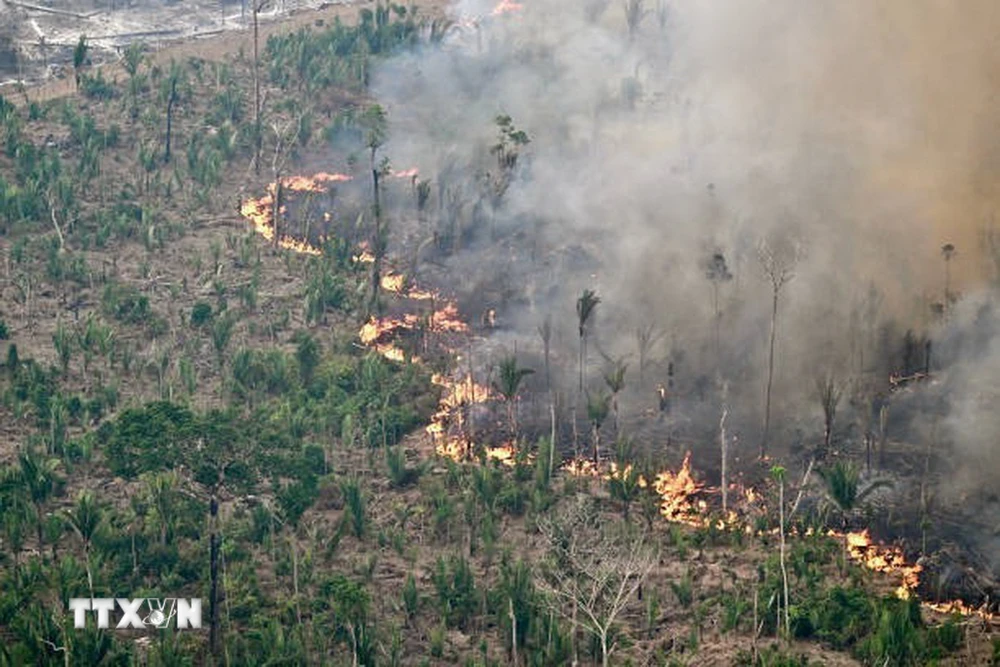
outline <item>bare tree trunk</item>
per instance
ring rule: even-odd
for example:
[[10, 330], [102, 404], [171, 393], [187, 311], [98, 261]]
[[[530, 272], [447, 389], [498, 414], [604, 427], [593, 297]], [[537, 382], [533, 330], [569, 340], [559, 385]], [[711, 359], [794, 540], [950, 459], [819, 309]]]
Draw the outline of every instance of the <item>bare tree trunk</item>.
[[720, 420], [720, 438], [721, 460], [721, 480], [722, 508], [724, 515], [728, 510], [728, 495], [727, 472], [727, 463], [728, 457], [727, 438], [725, 424], [728, 413], [728, 408], [724, 403]]
[[254, 108], [255, 138], [254, 166], [255, 172], [259, 174], [262, 145], [262, 129], [260, 115], [261, 111], [260, 94], [258, 14], [260, 0], [251, 0], [252, 4], [253, 36], [253, 58]]
[[280, 212], [281, 208], [283, 191], [280, 170], [274, 170], [275, 190], [274, 203], [272, 209], [273, 243], [274, 247], [278, 247], [279, 243], [280, 217]]
[[790, 519], [796, 512], [811, 474], [816, 459], [812, 458], [809, 463], [799, 486], [795, 500], [789, 514]]
[[550, 437], [549, 460], [548, 465], [549, 479], [551, 480], [553, 472], [555, 455], [556, 441], [556, 422], [555, 399], [550, 392], [550, 418], [551, 426]]
[[579, 459], [580, 457], [579, 442], [577, 411], [577, 406], [574, 404], [572, 412], [572, 426], [573, 436], [574, 458]]
[[571, 620], [571, 649], [572, 663], [573, 667], [576, 667], [579, 663], [577, 641], [577, 619], [578, 603], [576, 599], [574, 599]]
[[508, 600], [508, 615], [511, 623], [512, 635], [512, 643], [511, 647], [512, 653], [512, 665], [516, 667], [518, 663], [517, 648], [517, 631], [516, 618], [514, 612], [512, 600], [510, 597]]
[[783, 477], [779, 482], [779, 511], [780, 533], [780, 561], [782, 573], [784, 602], [785, 630], [786, 639], [790, 639], [789, 602], [789, 592], [787, 571], [785, 559], [785, 552], [786, 548], [785, 541], [784, 493], [784, 480]]
[[475, 431], [473, 412], [476, 400], [475, 395], [475, 387], [473, 357], [472, 342], [470, 337], [468, 348], [468, 365], [470, 389], [470, 397], [468, 413], [468, 426], [467, 430], [468, 436], [468, 443], [467, 447], [466, 458], [471, 458], [472, 450], [474, 445]]
[[880, 469], [884, 468], [885, 462], [885, 452], [887, 439], [888, 404], [883, 404], [880, 409], [879, 418], [879, 432], [878, 455], [878, 465]]
[[210, 576], [211, 580], [210, 593], [210, 650], [213, 656], [217, 657], [218, 649], [218, 569], [219, 547], [217, 533], [217, 523], [218, 503], [214, 490], [210, 503]]
[[778, 306], [779, 289], [773, 289], [772, 312], [770, 328], [770, 333], [767, 380], [765, 394], [765, 410], [763, 428], [760, 446], [760, 458], [765, 459], [769, 435], [770, 420], [771, 398], [773, 379], [775, 345], [776, 333], [776, 322]]

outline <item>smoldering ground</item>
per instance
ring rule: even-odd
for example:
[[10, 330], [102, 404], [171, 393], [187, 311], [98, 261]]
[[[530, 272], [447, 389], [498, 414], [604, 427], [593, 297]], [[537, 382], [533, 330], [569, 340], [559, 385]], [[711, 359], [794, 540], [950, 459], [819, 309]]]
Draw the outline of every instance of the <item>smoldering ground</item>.
[[[573, 392], [576, 324], [573, 304], [583, 288], [595, 288], [602, 298], [592, 329], [596, 344], [610, 356], [635, 354], [634, 329], [650, 323], [662, 332], [656, 358], [683, 360], [678, 381], [688, 393], [700, 381], [728, 380], [737, 425], [751, 441], [759, 424], [773, 294], [760, 260], [761, 243], [777, 253], [792, 277], [780, 292], [775, 385], [776, 420], [786, 427], [779, 440], [800, 424], [821, 424], [813, 395], [816, 377], [834, 373], [843, 383], [880, 382], [899, 369], [902, 334], [908, 329], [941, 341], [939, 371], [949, 374], [936, 395], [949, 425], [977, 421], [975, 430], [956, 426], [942, 431], [964, 466], [982, 471], [979, 460], [994, 461], [996, 417], [972, 406], [969, 364], [982, 374], [1000, 360], [996, 346], [979, 347], [974, 358], [952, 345], [955, 328], [993, 326], [954, 315], [964, 307], [948, 298], [979, 291], [990, 276], [979, 240], [1000, 196], [1000, 107], [995, 102], [1000, 59], [992, 38], [1000, 29], [1000, 5], [989, 0], [900, 0], [820, 2], [760, 0], [641, 3], [528, 0], [496, 14], [494, 4], [471, 0], [453, 7], [454, 25], [440, 44], [392, 59], [374, 74], [374, 90], [389, 112], [392, 130], [384, 152], [397, 164], [415, 165], [434, 182], [433, 219], [421, 222], [420, 233], [430, 239], [450, 207], [463, 224], [463, 243], [435, 258], [454, 287], [511, 285], [488, 298], [522, 351], [538, 345], [537, 324], [551, 315], [565, 360], [556, 383]], [[510, 185], [499, 200], [483, 196], [483, 185], [496, 170], [497, 116], [503, 114], [528, 135]], [[705, 261], [722, 253], [732, 279], [718, 283], [718, 312]], [[940, 250], [948, 242], [959, 251], [946, 265]]]

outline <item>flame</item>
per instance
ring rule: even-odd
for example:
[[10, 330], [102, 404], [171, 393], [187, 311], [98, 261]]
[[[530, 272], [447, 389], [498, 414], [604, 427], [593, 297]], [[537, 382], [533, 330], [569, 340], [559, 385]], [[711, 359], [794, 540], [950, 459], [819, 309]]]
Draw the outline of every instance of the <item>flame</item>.
[[523, 9], [524, 5], [514, 0], [500, 0], [500, 1], [491, 12], [492, 16], [498, 16], [507, 13], [519, 11]]
[[575, 476], [600, 478], [604, 476], [597, 465], [593, 460], [584, 458], [574, 458], [566, 462], [561, 468], [569, 474]]
[[498, 447], [490, 447], [486, 448], [485, 452], [487, 459], [491, 459], [499, 461], [504, 465], [513, 467], [516, 464], [517, 450], [513, 443], [507, 443]]
[[675, 473], [668, 470], [659, 473], [653, 483], [653, 487], [661, 497], [661, 514], [669, 521], [679, 522], [699, 526], [704, 525], [704, 518], [697, 515], [708, 506], [701, 500], [697, 506], [692, 501], [692, 497], [702, 489], [702, 485], [695, 481], [691, 473], [690, 457], [692, 453], [688, 452], [679, 471]]
[[[438, 410], [425, 430], [435, 443], [435, 449], [438, 454], [458, 461], [463, 460], [472, 447], [464, 431], [464, 419], [463, 408], [470, 405], [485, 403], [494, 397], [487, 386], [475, 383], [469, 375], [457, 381], [440, 374], [434, 374], [431, 379], [433, 383], [445, 389], [439, 402]], [[500, 453], [505, 447], [498, 447], [492, 457], [503, 460], [508, 455]], [[449, 432], [449, 428], [453, 423], [459, 427], [459, 435], [454, 435]], [[509, 461], [513, 464], [513, 453]], [[486, 456], [491, 457], [489, 448]]]
[[404, 275], [391, 272], [381, 277], [381, 286], [385, 291], [400, 294], [402, 293], [405, 286], [406, 279]]
[[[273, 182], [268, 185], [266, 194], [260, 197], [248, 199], [241, 204], [239, 213], [251, 223], [253, 230], [269, 241], [274, 241], [274, 230], [273, 223], [276, 186]], [[309, 176], [289, 176], [281, 179], [282, 189], [295, 192], [323, 192], [327, 189], [325, 184], [352, 180], [352, 176], [336, 173], [332, 174], [322, 172]], [[320, 255], [321, 250], [305, 241], [285, 235], [278, 239], [278, 246], [303, 254]]]
[[418, 176], [419, 172], [417, 168], [412, 168], [405, 170], [399, 171], [395, 171], [391, 174], [397, 178], [414, 178]]
[[910, 598], [919, 584], [919, 575], [923, 569], [921, 565], [908, 563], [902, 551], [899, 547], [884, 546], [873, 543], [869, 531], [866, 529], [859, 532], [849, 532], [844, 535], [831, 531], [827, 534], [832, 536], [841, 537], [845, 540], [847, 551], [851, 558], [866, 568], [873, 571], [898, 576], [901, 582], [895, 591], [897, 597], [905, 600]]
[[[388, 271], [381, 279], [380, 284], [382, 289], [388, 292], [402, 296], [414, 300], [431, 300], [440, 298], [436, 292], [420, 289], [411, 284], [407, 290], [407, 280], [406, 275], [392, 271]], [[357, 257], [355, 261], [364, 261], [369, 263], [375, 259], [372, 255], [370, 261], [363, 251], [361, 256]]]

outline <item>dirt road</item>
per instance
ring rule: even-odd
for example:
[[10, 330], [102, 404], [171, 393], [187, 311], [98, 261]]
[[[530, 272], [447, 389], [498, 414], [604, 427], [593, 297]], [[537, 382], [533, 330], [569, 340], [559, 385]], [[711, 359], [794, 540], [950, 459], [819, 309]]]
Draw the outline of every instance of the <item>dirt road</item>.
[[[165, 44], [148, 54], [149, 62], [154, 65], [168, 64], [172, 59], [181, 60], [193, 57], [211, 61], [222, 61], [236, 56], [242, 50], [249, 58], [253, 48], [253, 35], [251, 27], [223, 31], [209, 35]], [[333, 4], [314, 10], [304, 10], [293, 12], [259, 23], [259, 41], [262, 49], [269, 35], [287, 33], [309, 26], [320, 26], [331, 23], [337, 18], [348, 23], [354, 22], [361, 8], [375, 6], [373, 1], [350, 4]], [[71, 68], [67, 67], [66, 77], [28, 86], [22, 95], [11, 90], [2, 92], [7, 99], [17, 105], [32, 101], [42, 102], [75, 94], [76, 88]], [[441, 16], [450, 0], [410, 0], [409, 5], [416, 6], [423, 16]], [[125, 79], [127, 75], [121, 64], [116, 62], [95, 66], [92, 70], [100, 70], [106, 79], [117, 82]]]

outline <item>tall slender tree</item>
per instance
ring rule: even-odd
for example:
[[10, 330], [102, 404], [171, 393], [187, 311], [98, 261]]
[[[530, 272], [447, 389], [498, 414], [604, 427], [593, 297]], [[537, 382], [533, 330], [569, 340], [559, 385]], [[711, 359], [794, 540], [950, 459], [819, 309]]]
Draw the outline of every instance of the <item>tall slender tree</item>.
[[766, 459], [770, 427], [771, 405], [775, 358], [775, 351], [779, 300], [782, 290], [793, 277], [794, 257], [787, 252], [778, 252], [769, 243], [762, 243], [759, 248], [759, 257], [762, 268], [771, 288], [772, 296], [772, 305], [770, 323], [768, 363], [766, 380], [763, 423], [759, 454], [761, 459]]
[[172, 59], [168, 71], [161, 84], [160, 94], [161, 100], [166, 105], [166, 120], [165, 145], [163, 161], [167, 164], [171, 159], [172, 134], [173, 126], [173, 116], [176, 105], [181, 100], [183, 88], [185, 82], [183, 66]]
[[779, 559], [782, 575], [784, 611], [784, 628], [786, 638], [790, 638], [789, 603], [789, 589], [786, 562], [784, 496], [785, 476], [786, 471], [784, 467], [776, 465], [771, 468], [771, 475], [778, 485], [779, 493], [779, 526], [780, 544]]
[[586, 342], [588, 331], [588, 325], [600, 300], [595, 291], [586, 288], [576, 302], [576, 310], [578, 322], [579, 345], [579, 393], [582, 394], [584, 390], [584, 382], [586, 359]]
[[625, 388], [625, 378], [628, 366], [623, 359], [615, 360], [610, 369], [605, 373], [604, 378], [606, 384], [611, 394], [611, 407], [614, 422], [615, 436], [619, 437], [620, 432], [619, 409], [618, 397], [620, 392]]
[[503, 398], [507, 408], [509, 424], [513, 441], [518, 443], [517, 404], [518, 394], [522, 381], [525, 377], [534, 373], [533, 369], [520, 367], [516, 355], [509, 355], [502, 359], [499, 366], [499, 377], [493, 384], [495, 391]]
[[957, 252], [955, 246], [951, 243], [945, 243], [941, 249], [941, 253], [944, 260], [945, 268], [944, 301], [944, 306], [947, 311], [952, 301], [951, 286], [951, 275], [950, 264]]
[[94, 598], [94, 590], [90, 556], [93, 540], [104, 521], [103, 512], [91, 491], [85, 491], [80, 493], [74, 507], [66, 513], [66, 521], [81, 541], [84, 548], [85, 563], [90, 599]]
[[710, 281], [712, 288], [713, 322], [713, 342], [715, 361], [718, 370], [720, 363], [721, 347], [720, 338], [721, 312], [720, 299], [720, 289], [722, 284], [732, 280], [733, 276], [729, 269], [724, 255], [720, 252], [716, 252], [707, 260], [705, 271], [706, 278]]
[[610, 412], [610, 404], [611, 398], [609, 394], [600, 391], [599, 393], [587, 395], [587, 414], [592, 430], [592, 439], [594, 451], [593, 458], [595, 465], [599, 463], [600, 435], [600, 431], [602, 426]]

